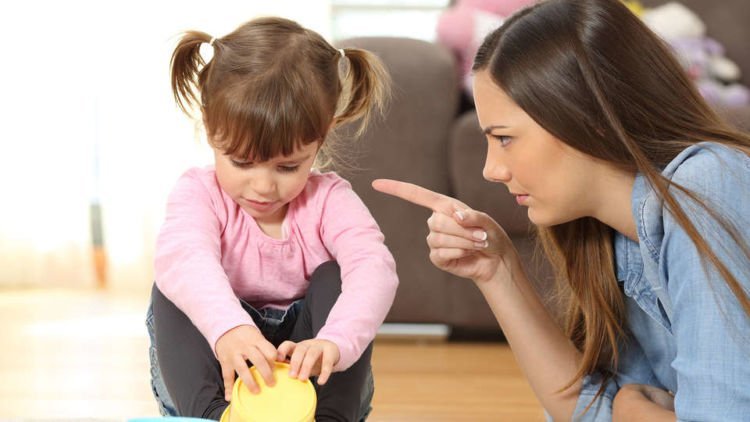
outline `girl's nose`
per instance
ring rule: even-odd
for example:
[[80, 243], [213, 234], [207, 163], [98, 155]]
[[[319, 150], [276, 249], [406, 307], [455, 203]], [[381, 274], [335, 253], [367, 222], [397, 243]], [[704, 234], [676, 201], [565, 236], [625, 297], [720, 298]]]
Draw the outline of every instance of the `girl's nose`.
[[257, 194], [262, 195], [267, 195], [272, 193], [275, 189], [275, 183], [272, 177], [266, 174], [254, 174], [251, 180], [251, 187]]

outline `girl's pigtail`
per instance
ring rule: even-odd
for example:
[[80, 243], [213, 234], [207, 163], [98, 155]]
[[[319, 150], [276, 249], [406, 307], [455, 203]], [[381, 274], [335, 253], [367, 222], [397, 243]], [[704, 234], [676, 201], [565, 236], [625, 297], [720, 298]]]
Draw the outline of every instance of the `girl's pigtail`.
[[381, 61], [373, 54], [365, 50], [354, 48], [344, 48], [341, 60], [348, 58], [348, 70], [343, 81], [345, 107], [335, 118], [335, 126], [360, 120], [359, 126], [356, 132], [357, 137], [363, 133], [374, 111], [383, 112], [390, 93], [390, 78]]
[[205, 62], [200, 53], [200, 48], [203, 43], [213, 43], [213, 38], [209, 35], [203, 32], [197, 31], [189, 31], [184, 33], [173, 53], [170, 64], [171, 70], [171, 83], [173, 94], [175, 101], [182, 111], [192, 117], [191, 111], [194, 105], [202, 105], [200, 101], [199, 76], [201, 69], [205, 66]]

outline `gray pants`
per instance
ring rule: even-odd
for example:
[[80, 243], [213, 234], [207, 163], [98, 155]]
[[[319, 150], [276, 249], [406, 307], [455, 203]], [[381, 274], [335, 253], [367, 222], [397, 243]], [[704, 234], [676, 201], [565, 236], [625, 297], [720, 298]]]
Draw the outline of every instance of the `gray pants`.
[[[147, 316], [147, 325], [151, 341], [150, 351], [152, 388], [163, 415], [197, 417], [218, 420], [228, 404], [224, 399], [224, 389], [220, 365], [207, 341], [187, 317], [154, 286]], [[286, 339], [297, 342], [315, 337], [325, 322], [341, 291], [340, 269], [335, 262], [331, 261], [320, 265], [312, 275], [309, 288], [304, 299], [298, 300], [286, 310], [267, 308], [257, 310], [245, 302], [240, 301], [268, 341], [277, 346]], [[335, 372], [324, 386], [319, 386], [313, 381], [318, 397], [318, 402], [315, 417], [316, 421], [364, 421], [369, 413], [374, 389], [370, 362], [372, 350], [371, 343], [357, 362], [344, 372]]]

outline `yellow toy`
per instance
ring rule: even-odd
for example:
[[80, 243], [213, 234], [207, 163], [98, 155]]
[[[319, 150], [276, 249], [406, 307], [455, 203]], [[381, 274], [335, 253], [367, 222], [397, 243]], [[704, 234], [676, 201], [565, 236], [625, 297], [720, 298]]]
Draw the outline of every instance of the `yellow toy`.
[[623, 0], [623, 2], [636, 16], [641, 17], [645, 11], [645, 10], [644, 6], [639, 2], [641, 1], [633, 0]]
[[255, 367], [249, 368], [260, 389], [260, 393], [254, 394], [249, 391], [240, 378], [236, 380], [233, 389], [231, 402], [222, 415], [220, 422], [313, 422], [316, 408], [317, 400], [315, 390], [310, 380], [302, 381], [288, 376], [290, 366], [286, 363], [276, 362], [274, 373], [276, 384], [272, 387], [267, 386]]

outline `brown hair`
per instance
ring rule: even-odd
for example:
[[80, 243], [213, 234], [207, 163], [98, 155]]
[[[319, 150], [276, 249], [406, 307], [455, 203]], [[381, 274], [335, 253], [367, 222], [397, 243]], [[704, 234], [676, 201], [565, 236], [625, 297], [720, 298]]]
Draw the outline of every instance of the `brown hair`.
[[[697, 205], [716, 221], [737, 245], [743, 259], [750, 259], [750, 248], [734, 226], [692, 192], [661, 176], [661, 170], [683, 150], [696, 143], [707, 141], [726, 145], [750, 154], [750, 137], [731, 128], [719, 118], [698, 93], [666, 45], [618, 0], [547, 0], [518, 12], [485, 39], [476, 56], [473, 71], [488, 70], [495, 83], [544, 129], [573, 148], [632, 173], [641, 172], [678, 223], [687, 233], [704, 259], [704, 270], [709, 265], [717, 270], [746, 313], [750, 316], [750, 299], [737, 278], [718, 257], [685, 212], [686, 205]], [[569, 388], [584, 376], [597, 370], [602, 371], [607, 379], [612, 377], [618, 362], [617, 346], [627, 333], [625, 304], [614, 272], [613, 229], [589, 216], [552, 227], [537, 227], [542, 245], [556, 271], [557, 281], [565, 301], [565, 330], [583, 356], [577, 375], [561, 391]], [[671, 187], [689, 202], [678, 202]]]
[[[176, 103], [188, 116], [195, 105], [199, 107], [211, 145], [229, 155], [263, 162], [275, 156], [291, 154], [297, 146], [320, 141], [322, 156], [329, 158], [333, 155], [328, 137], [330, 129], [345, 123], [359, 121], [359, 135], [375, 110], [382, 110], [388, 93], [389, 78], [381, 63], [372, 53], [354, 48], [343, 49], [348, 64], [343, 59], [341, 53], [318, 34], [292, 21], [276, 17], [252, 19], [224, 37], [214, 39], [204, 32], [190, 31], [183, 34], [172, 55], [171, 64], [171, 84]], [[199, 52], [202, 43], [210, 43], [214, 50], [213, 58], [206, 63]], [[346, 72], [343, 85], [339, 73]]]

